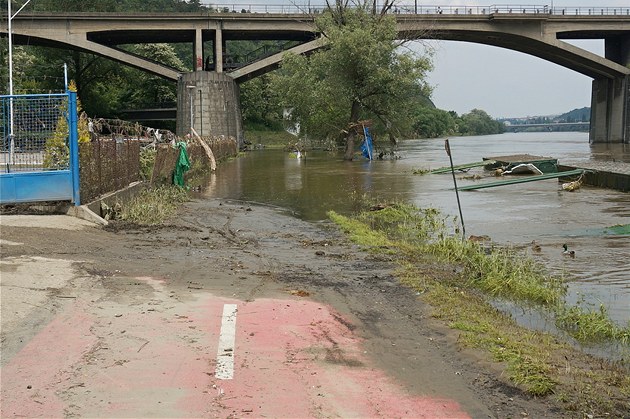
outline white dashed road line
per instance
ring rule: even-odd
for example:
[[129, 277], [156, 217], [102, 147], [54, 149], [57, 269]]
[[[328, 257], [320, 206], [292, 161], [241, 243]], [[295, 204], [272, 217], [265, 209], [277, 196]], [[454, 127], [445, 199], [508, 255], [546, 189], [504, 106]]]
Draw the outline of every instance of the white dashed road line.
[[233, 379], [234, 371], [234, 352], [236, 328], [236, 322], [237, 304], [225, 304], [224, 306], [217, 355], [217, 362], [215, 374], [216, 379], [228, 380]]

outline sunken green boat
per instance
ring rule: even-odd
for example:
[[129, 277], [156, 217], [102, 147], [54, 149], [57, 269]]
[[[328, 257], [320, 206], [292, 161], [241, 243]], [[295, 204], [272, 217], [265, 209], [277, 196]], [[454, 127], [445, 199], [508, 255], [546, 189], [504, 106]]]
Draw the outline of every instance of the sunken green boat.
[[[502, 171], [513, 171], [518, 168], [525, 168], [529, 165], [533, 165], [543, 174], [554, 173], [558, 173], [558, 160], [550, 157], [537, 156], [526, 154], [518, 154], [520, 155], [515, 155], [492, 157], [484, 157], [482, 159], [488, 163], [483, 166], [487, 170], [493, 170], [502, 169]], [[523, 173], [527, 173], [527, 171], [523, 171]]]

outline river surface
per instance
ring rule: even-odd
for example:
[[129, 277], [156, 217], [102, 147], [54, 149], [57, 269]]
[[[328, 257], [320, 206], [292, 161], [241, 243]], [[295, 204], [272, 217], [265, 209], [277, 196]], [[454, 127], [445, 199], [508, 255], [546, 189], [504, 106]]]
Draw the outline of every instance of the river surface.
[[[601, 188], [583, 187], [575, 192], [564, 192], [556, 179], [459, 192], [467, 235], [488, 235], [497, 243], [520, 248], [545, 265], [553, 272], [565, 276], [569, 285], [568, 302], [584, 301], [597, 307], [603, 303], [609, 310], [609, 315], [623, 326], [630, 322], [630, 235], [612, 235], [605, 232], [607, 226], [630, 224], [630, 194]], [[451, 174], [412, 174], [415, 169], [434, 169], [450, 165], [442, 139], [402, 141], [399, 146], [399, 159], [369, 162], [360, 158], [353, 162], [343, 162], [340, 155], [320, 151], [308, 152], [305, 159], [297, 159], [288, 153], [277, 150], [248, 151], [245, 156], [220, 165], [216, 174], [211, 177], [204, 195], [250, 201], [286, 208], [302, 219], [317, 222], [325, 219], [328, 209], [349, 215], [360, 196], [367, 195], [381, 201], [402, 200], [424, 207], [438, 208], [445, 214], [457, 216], [458, 208]], [[630, 164], [630, 146], [619, 144], [589, 145], [587, 133], [510, 133], [495, 136], [461, 137], [449, 139], [455, 165], [481, 161], [482, 157], [527, 154], [555, 157], [563, 165], [591, 161], [615, 161]], [[493, 176], [482, 180], [464, 179], [474, 174], [489, 176], [481, 167], [457, 175], [458, 185], [497, 180]], [[564, 243], [577, 253], [575, 258], [566, 257], [561, 251]], [[541, 252], [532, 252], [530, 244], [534, 240], [541, 245]]]

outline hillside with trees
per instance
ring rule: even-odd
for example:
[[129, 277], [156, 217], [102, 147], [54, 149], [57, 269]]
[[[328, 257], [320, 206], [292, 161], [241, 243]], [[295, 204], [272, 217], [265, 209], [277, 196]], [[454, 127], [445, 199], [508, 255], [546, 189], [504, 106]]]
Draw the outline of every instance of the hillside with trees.
[[505, 118], [500, 120], [500, 122], [506, 124], [508, 130], [517, 131], [537, 132], [556, 131], [589, 131], [589, 126], [591, 109], [588, 107], [583, 107], [558, 115], [534, 116]]

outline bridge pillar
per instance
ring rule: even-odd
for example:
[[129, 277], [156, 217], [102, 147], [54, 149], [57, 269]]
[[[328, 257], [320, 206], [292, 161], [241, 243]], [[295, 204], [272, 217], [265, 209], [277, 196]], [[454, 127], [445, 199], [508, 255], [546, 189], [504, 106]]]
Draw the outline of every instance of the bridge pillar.
[[622, 34], [620, 35], [607, 37], [605, 40], [605, 58], [613, 61], [624, 66], [630, 66], [630, 34]]
[[630, 76], [611, 79], [594, 79], [592, 86], [591, 121], [590, 135], [589, 139], [591, 143], [610, 143], [615, 142], [630, 143]]
[[201, 136], [223, 136], [236, 138], [239, 148], [243, 145], [243, 130], [239, 96], [239, 87], [232, 77], [224, 73], [204, 71], [195, 72], [182, 74], [178, 81], [177, 120], [176, 131], [177, 135], [184, 136], [191, 133], [191, 126]]
[[[223, 66], [224, 44], [222, 34], [222, 27], [220, 27], [215, 31], [214, 54], [214, 58], [215, 68], [216, 72], [221, 73], [223, 72]], [[222, 26], [222, 22], [220, 25]]]
[[193, 45], [194, 51], [194, 67], [195, 71], [199, 71], [204, 70], [203, 44], [203, 38], [201, 29], [197, 29], [195, 34], [194, 47]]

